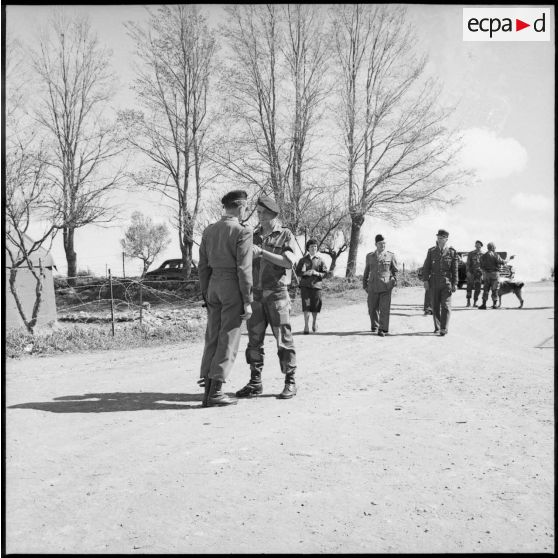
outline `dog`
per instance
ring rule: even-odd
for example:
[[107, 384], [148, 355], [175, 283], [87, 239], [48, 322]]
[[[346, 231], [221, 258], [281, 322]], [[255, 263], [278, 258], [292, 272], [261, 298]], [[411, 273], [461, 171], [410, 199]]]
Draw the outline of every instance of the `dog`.
[[524, 286], [524, 282], [518, 282], [507, 280], [500, 282], [498, 293], [498, 308], [502, 307], [501, 306], [501, 302], [502, 296], [513, 292], [520, 302], [519, 308], [523, 308], [524, 300], [522, 296], [522, 289]]

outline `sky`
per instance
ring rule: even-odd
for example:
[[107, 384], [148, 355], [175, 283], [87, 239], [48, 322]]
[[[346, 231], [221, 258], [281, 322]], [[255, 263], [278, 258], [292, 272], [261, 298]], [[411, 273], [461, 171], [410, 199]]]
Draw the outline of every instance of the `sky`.
[[[458, 103], [453, 120], [463, 131], [465, 142], [463, 161], [476, 172], [478, 179], [460, 193], [463, 199], [458, 205], [441, 210], [428, 210], [412, 221], [394, 227], [368, 216], [365, 222], [356, 273], [362, 273], [366, 254], [375, 249], [374, 236], [379, 232], [386, 238], [387, 246], [408, 269], [422, 264], [428, 248], [434, 244], [437, 230], [443, 228], [450, 232], [449, 244], [458, 250], [472, 250], [477, 239], [486, 244], [491, 240], [499, 250], [515, 255], [516, 279], [530, 281], [548, 277], [554, 264], [554, 107], [555, 95], [553, 6], [550, 42], [464, 42], [462, 36], [462, 5], [425, 4], [408, 6], [408, 17], [419, 39], [417, 47], [429, 56], [428, 70], [438, 76], [444, 87], [441, 100]], [[168, 211], [153, 194], [127, 193], [123, 199], [120, 221], [109, 227], [88, 226], [75, 232], [79, 268], [103, 275], [108, 267], [116, 275], [122, 275], [122, 253], [119, 241], [134, 209], [150, 214], [156, 222], [169, 221]], [[112, 62], [121, 85], [114, 104], [128, 109], [133, 99], [128, 86], [133, 80], [133, 46], [124, 29], [123, 22], [145, 18], [145, 9], [138, 5], [88, 6], [80, 5], [63, 8], [87, 13], [100, 40], [113, 50]], [[6, 6], [6, 28], [31, 46], [36, 39], [39, 26], [53, 6]], [[56, 238], [51, 251], [60, 272], [65, 274], [66, 266], [61, 238]], [[202, 5], [212, 24], [220, 23], [225, 17], [222, 5]], [[181, 257], [174, 235], [169, 248], [157, 258], [152, 268], [168, 258]], [[137, 274], [140, 268], [138, 260], [125, 260], [125, 275]], [[346, 261], [346, 253], [338, 261], [338, 273], [343, 274]]]

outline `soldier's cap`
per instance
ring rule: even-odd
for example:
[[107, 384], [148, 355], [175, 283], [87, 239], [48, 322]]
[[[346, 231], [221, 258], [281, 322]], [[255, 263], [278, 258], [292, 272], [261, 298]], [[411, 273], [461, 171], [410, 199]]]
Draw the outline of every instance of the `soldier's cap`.
[[270, 197], [266, 196], [262, 196], [258, 198], [257, 204], [276, 214], [276, 216], [280, 212], [278, 204]]
[[475, 242], [476, 245], [477, 243], [481, 245], [482, 248], [483, 244], [482, 241], [478, 240], [476, 241]]
[[246, 191], [242, 190], [234, 190], [227, 193], [222, 197], [221, 202], [224, 205], [236, 201], [243, 200], [247, 200], [248, 196]]
[[487, 245], [487, 249], [490, 250], [494, 251], [495, 249], [495, 244], [493, 242], [489, 242]]
[[450, 233], [443, 229], [439, 229], [441, 230], [438, 230], [437, 236], [448, 238]]
[[375, 237], [375, 243], [382, 241], [384, 241], [384, 239], [383, 235], [379, 234], [378, 233]]

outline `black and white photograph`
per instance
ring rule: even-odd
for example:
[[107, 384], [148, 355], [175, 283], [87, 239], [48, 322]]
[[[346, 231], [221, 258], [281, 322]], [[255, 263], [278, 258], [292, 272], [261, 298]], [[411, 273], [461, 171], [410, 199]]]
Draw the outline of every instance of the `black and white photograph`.
[[3, 420], [2, 554], [295, 554], [554, 553], [555, 549], [555, 296], [555, 9], [553, 5], [411, 4], [28, 4], [2, 3]]

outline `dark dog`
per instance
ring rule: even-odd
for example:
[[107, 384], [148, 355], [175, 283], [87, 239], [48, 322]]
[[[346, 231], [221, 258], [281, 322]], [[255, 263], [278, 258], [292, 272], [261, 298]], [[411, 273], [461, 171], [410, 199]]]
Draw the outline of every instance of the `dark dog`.
[[524, 301], [522, 295], [523, 282], [517, 282], [507, 280], [500, 282], [498, 293], [498, 308], [501, 307], [501, 302], [502, 296], [513, 292], [520, 302], [519, 308], [523, 308]]

